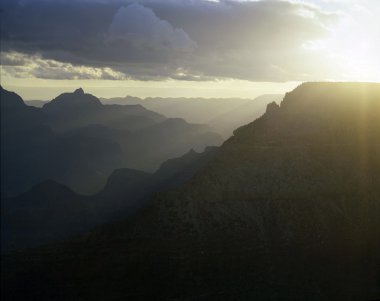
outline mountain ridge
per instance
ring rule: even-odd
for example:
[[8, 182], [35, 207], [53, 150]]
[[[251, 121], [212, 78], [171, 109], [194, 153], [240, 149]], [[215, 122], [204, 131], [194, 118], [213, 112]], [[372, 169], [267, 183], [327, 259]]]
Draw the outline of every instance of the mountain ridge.
[[[169, 119], [140, 105], [123, 106], [115, 105], [103, 105], [95, 96], [85, 93], [81, 88], [71, 93], [63, 93], [41, 108], [27, 106], [17, 94], [1, 89], [2, 158], [2, 196], [9, 197], [25, 191], [41, 181], [52, 179], [65, 184], [77, 192], [84, 194], [92, 194], [100, 190], [113, 169], [127, 167], [152, 172], [158, 168], [160, 164], [168, 159], [182, 155], [192, 148], [200, 150], [209, 145], [216, 145], [222, 143], [222, 138], [212, 132], [209, 128]], [[15, 110], [3, 106], [8, 103], [15, 103]]]
[[49, 102], [43, 105], [43, 109], [51, 113], [58, 110], [67, 109], [76, 109], [80, 108], [87, 109], [93, 109], [100, 108], [102, 104], [99, 99], [94, 96], [90, 94], [85, 94], [82, 88], [78, 88], [72, 93], [64, 93], [58, 96]]
[[110, 175], [101, 191], [91, 196], [78, 194], [68, 187], [53, 180], [47, 180], [37, 184], [27, 191], [16, 197], [6, 199], [2, 199], [2, 251], [16, 250], [34, 247], [42, 244], [60, 241], [74, 235], [84, 234], [99, 225], [128, 217], [144, 205], [148, 198], [156, 193], [180, 186], [210, 160], [216, 151], [216, 148], [209, 148], [203, 153], [198, 153], [191, 151], [180, 157], [171, 159], [163, 163], [155, 173], [147, 173], [142, 171], [125, 168], [116, 169]]
[[[287, 95], [280, 107], [269, 105], [267, 113], [253, 122], [236, 130], [204, 167], [184, 185], [171, 191], [160, 193], [129, 219], [101, 227], [86, 236], [62, 244], [20, 254], [11, 254], [6, 258], [5, 281], [9, 292], [4, 296], [46, 296], [52, 300], [58, 288], [53, 282], [37, 281], [30, 286], [25, 279], [33, 275], [43, 273], [47, 279], [60, 279], [59, 294], [70, 300], [79, 294], [93, 300], [104, 300], [133, 298], [139, 300], [153, 299], [242, 300], [369, 300], [380, 298], [378, 282], [380, 259], [379, 219], [380, 211], [380, 122], [375, 117], [380, 115], [380, 84], [311, 83], [302, 85]], [[33, 254], [35, 265], [30, 264], [28, 254]], [[20, 284], [26, 289], [22, 292], [16, 292]], [[14, 266], [24, 266], [16, 272]], [[49, 270], [43, 266], [48, 263]]]
[[247, 123], [259, 117], [264, 113], [266, 104], [272, 101], [280, 102], [283, 96], [279, 94], [264, 94], [253, 99], [231, 98], [192, 98], [180, 97], [176, 98], [170, 97], [166, 98], [160, 97], [148, 97], [144, 99], [130, 96], [107, 99], [101, 99], [103, 104], [112, 103], [121, 104], [125, 105], [130, 104], [141, 104], [147, 108], [158, 112], [168, 117], [180, 117], [191, 123], [197, 123], [206, 124], [226, 139], [230, 137], [233, 131], [236, 127]]

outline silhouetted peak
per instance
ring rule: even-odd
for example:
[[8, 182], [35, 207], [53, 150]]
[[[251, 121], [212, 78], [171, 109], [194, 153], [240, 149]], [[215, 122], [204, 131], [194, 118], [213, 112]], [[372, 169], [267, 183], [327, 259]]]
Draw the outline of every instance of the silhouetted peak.
[[204, 150], [204, 153], [208, 153], [215, 152], [220, 148], [216, 146], [206, 146]]
[[212, 153], [211, 149], [215, 150], [219, 148], [217, 147], [207, 147], [207, 151], [206, 150], [202, 153], [199, 153], [192, 149], [180, 157], [170, 159], [161, 164], [161, 165], [157, 173], [162, 174], [168, 172], [173, 172], [173, 170], [177, 170], [180, 171], [184, 166], [188, 165], [192, 165], [196, 164], [197, 160], [201, 158], [202, 156], [206, 157], [206, 152], [207, 152], [207, 156], [211, 153]]
[[6, 90], [1, 87], [0, 91], [1, 95], [0, 94], [1, 107], [9, 109], [10, 108], [19, 108], [26, 107], [26, 106], [22, 98], [17, 94]]
[[100, 195], [105, 194], [109, 196], [114, 195], [112, 196], [123, 194], [134, 189], [140, 185], [138, 184], [146, 181], [151, 178], [151, 174], [142, 171], [126, 168], [123, 168], [114, 170], [108, 179], [106, 184]]
[[129, 179], [127, 180], [138, 178], [142, 178], [150, 176], [150, 174], [146, 172], [138, 170], [127, 168], [121, 168], [113, 171], [109, 178], [109, 181], [111, 181], [118, 178], [122, 178], [125, 180]]
[[102, 106], [100, 100], [96, 97], [90, 94], [84, 93], [83, 89], [79, 88], [72, 93], [64, 93], [60, 95], [54, 99], [50, 102], [44, 105], [43, 108], [51, 111], [55, 110], [73, 108], [98, 108]]
[[128, 95], [124, 97], [126, 98], [124, 99], [131, 101], [137, 101], [139, 102], [143, 100], [144, 99], [142, 99], [138, 97]]
[[33, 187], [28, 191], [23, 194], [29, 195], [31, 194], [36, 195], [40, 195], [38, 196], [44, 195], [52, 197], [53, 196], [59, 196], [60, 198], [64, 197], [68, 195], [75, 195], [75, 193], [68, 187], [53, 180], [49, 179], [40, 183]]
[[180, 118], [170, 118], [166, 119], [163, 123], [166, 124], [175, 125], [182, 124], [186, 124], [186, 121], [184, 119]]
[[84, 95], [84, 90], [81, 88], [79, 88], [75, 90], [74, 93], [75, 94], [80, 95]]
[[180, 161], [192, 160], [194, 158], [200, 155], [201, 154], [197, 152], [193, 149], [190, 149], [189, 151], [181, 156], [176, 158], [172, 158], [162, 163], [161, 167], [167, 165], [171, 162], [175, 162], [176, 163]]
[[271, 114], [278, 111], [280, 107], [276, 102], [272, 102], [268, 104], [266, 110], [266, 112], [267, 114]]
[[187, 155], [194, 155], [198, 154], [194, 149], [190, 149], [186, 154]]
[[48, 187], [61, 188], [68, 188], [62, 184], [59, 183], [53, 180], [49, 179], [47, 180], [46, 180], [36, 185], [35, 188], [42, 188], [40, 187], [44, 188]]
[[107, 181], [107, 183], [104, 189], [105, 190], [113, 189], [116, 187], [124, 187], [124, 190], [129, 184], [134, 183], [148, 179], [151, 175], [151, 174], [143, 171], [127, 168], [121, 168], [113, 171], [109, 177]]

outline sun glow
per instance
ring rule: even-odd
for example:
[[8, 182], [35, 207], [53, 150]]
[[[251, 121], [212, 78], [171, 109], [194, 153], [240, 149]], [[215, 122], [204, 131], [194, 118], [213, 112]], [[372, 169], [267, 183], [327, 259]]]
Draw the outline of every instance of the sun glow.
[[345, 16], [338, 25], [331, 29], [331, 34], [327, 39], [316, 44], [330, 59], [334, 61], [334, 68], [340, 69], [345, 80], [372, 81], [380, 81], [380, 41], [379, 43], [380, 29], [376, 26], [374, 13], [360, 8], [354, 16]]

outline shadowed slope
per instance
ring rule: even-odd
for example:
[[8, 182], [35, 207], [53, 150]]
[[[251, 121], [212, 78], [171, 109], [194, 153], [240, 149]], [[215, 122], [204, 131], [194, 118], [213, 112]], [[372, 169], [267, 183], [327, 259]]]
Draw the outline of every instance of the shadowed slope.
[[380, 84], [311, 83], [302, 85], [286, 96], [280, 107], [274, 104], [270, 105], [265, 115], [252, 123], [237, 130], [234, 136], [223, 145], [214, 158], [183, 187], [156, 197], [144, 209], [127, 221], [100, 228], [88, 236], [63, 245], [7, 256], [5, 260], [5, 298], [29, 296], [47, 300], [68, 299], [72, 300], [161, 299], [228, 300], [368, 300], [380, 298], [379, 282], [380, 250], [379, 230], [380, 226], [380, 121]]
[[114, 171], [108, 179], [106, 185], [98, 194], [91, 196], [85, 196], [77, 194], [65, 186], [50, 180], [36, 185], [28, 191], [14, 198], [2, 199], [2, 207], [1, 234], [2, 242], [1, 247], [3, 251], [15, 250], [33, 247], [46, 243], [56, 242], [74, 235], [83, 234], [98, 225], [117, 220], [124, 219], [143, 206], [148, 198], [157, 192], [179, 186], [191, 177], [215, 155], [217, 148], [209, 148], [203, 153], [190, 152], [181, 157], [172, 159], [162, 164], [159, 170], [152, 175], [141, 171], [129, 169], [119, 169]]

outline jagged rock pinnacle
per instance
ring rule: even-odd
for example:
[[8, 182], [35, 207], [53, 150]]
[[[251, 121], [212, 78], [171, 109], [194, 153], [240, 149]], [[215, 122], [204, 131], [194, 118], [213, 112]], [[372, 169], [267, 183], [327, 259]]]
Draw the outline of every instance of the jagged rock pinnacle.
[[77, 94], [84, 94], [84, 90], [81, 88], [79, 88], [75, 90], [74, 93]]
[[279, 106], [276, 102], [272, 102], [268, 104], [267, 107], [266, 112], [267, 114], [271, 114], [277, 111], [277, 109], [278, 111], [280, 107]]

